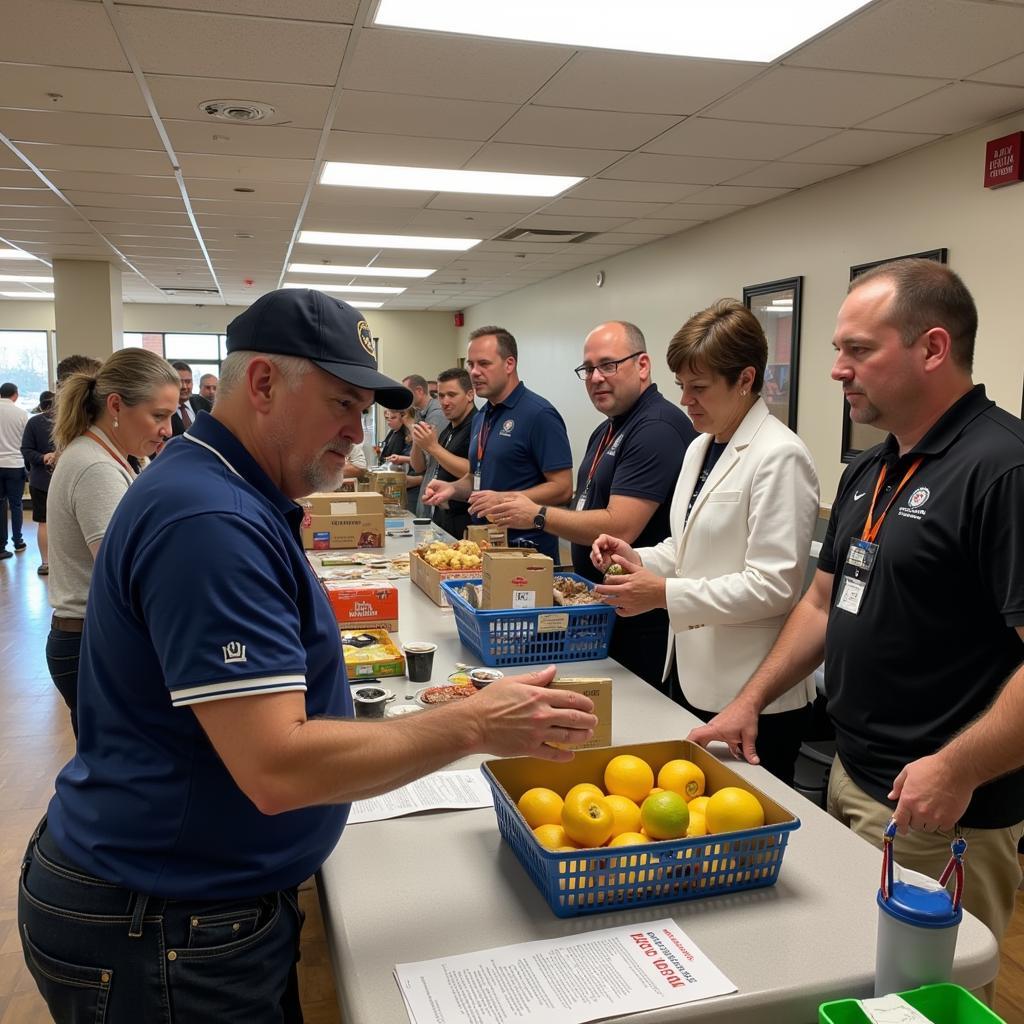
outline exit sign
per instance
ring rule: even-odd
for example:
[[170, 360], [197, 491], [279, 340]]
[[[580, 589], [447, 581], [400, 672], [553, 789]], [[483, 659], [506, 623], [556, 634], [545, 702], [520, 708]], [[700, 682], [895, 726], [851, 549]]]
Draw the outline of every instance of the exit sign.
[[1022, 165], [1022, 149], [1024, 149], [1024, 131], [1019, 131], [1001, 138], [989, 141], [986, 145], [984, 188], [996, 188], [1024, 180], [1024, 165]]

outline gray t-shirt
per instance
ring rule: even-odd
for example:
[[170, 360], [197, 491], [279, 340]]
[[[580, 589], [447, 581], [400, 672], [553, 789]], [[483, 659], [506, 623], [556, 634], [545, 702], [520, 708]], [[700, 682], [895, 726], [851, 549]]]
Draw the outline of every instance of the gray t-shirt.
[[[50, 603], [58, 617], [84, 618], [94, 559], [89, 545], [102, 540], [113, 512], [134, 477], [98, 444], [87, 436], [81, 436], [70, 443], [58, 458], [49, 487], [47, 507], [50, 573], [48, 586]], [[94, 427], [94, 431], [113, 449], [110, 439]]]
[[[417, 517], [430, 518], [433, 514], [433, 508], [424, 505], [420, 497], [425, 489], [426, 485], [437, 475], [438, 463], [434, 456], [425, 454], [425, 465], [423, 477], [421, 484], [417, 490], [415, 505], [409, 504], [410, 509]], [[437, 399], [432, 397], [423, 410], [415, 413], [416, 422], [426, 422], [433, 426], [438, 438], [448, 425], [448, 421]]]

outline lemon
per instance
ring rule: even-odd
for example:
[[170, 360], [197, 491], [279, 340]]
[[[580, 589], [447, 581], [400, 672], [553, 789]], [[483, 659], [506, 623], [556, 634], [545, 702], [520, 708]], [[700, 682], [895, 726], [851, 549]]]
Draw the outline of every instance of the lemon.
[[654, 785], [654, 773], [649, 764], [641, 758], [627, 753], [613, 757], [604, 770], [605, 789], [611, 795], [621, 795], [639, 803], [645, 799]]
[[645, 833], [654, 840], [676, 839], [685, 835], [689, 822], [689, 813], [686, 802], [680, 794], [668, 790], [648, 797], [641, 807], [641, 817]]
[[702, 795], [705, 790], [705, 777], [701, 768], [691, 761], [684, 759], [674, 759], [662, 766], [657, 777], [657, 785], [662, 788], [680, 793], [688, 801]]
[[757, 798], [747, 791], [738, 787], [724, 787], [710, 796], [705, 815], [708, 829], [715, 834], [751, 829], [763, 826], [765, 822], [764, 810]]
[[633, 833], [637, 832], [641, 824], [640, 808], [634, 801], [624, 796], [613, 794], [605, 798], [612, 808], [614, 819], [614, 824], [612, 834], [613, 838], [623, 833]]
[[561, 823], [562, 798], [552, 790], [542, 787], [536, 787], [528, 790], [520, 796], [517, 806], [530, 827], [534, 829], [541, 825], [550, 824], [557, 825]]

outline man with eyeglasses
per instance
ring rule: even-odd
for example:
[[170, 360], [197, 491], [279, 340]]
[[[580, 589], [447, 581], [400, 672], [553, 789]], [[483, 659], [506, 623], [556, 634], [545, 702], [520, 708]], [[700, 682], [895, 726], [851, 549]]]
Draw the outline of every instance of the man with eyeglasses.
[[[669, 509], [685, 451], [696, 433], [686, 413], [663, 397], [651, 379], [651, 362], [641, 330], [630, 322], [612, 321], [597, 326], [586, 338], [582, 365], [574, 371], [584, 381], [592, 404], [608, 418], [592, 433], [578, 474], [575, 498], [570, 509], [547, 509], [544, 532], [572, 541], [574, 571], [598, 583], [602, 577], [589, 558], [592, 543], [602, 532], [629, 539], [630, 545], [656, 545], [670, 535]], [[667, 611], [659, 609], [637, 616], [617, 617], [609, 655], [660, 690], [669, 625]], [[534, 520], [539, 506], [525, 494], [506, 495], [490, 512], [495, 521], [517, 527]]]

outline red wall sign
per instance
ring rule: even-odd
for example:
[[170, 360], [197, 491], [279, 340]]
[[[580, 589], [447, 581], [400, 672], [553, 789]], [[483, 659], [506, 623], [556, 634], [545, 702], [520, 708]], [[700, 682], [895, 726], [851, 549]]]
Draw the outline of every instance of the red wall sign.
[[989, 188], [996, 188], [1024, 180], [1024, 163], [1022, 163], [1022, 150], [1024, 150], [1024, 132], [1019, 131], [998, 139], [989, 141], [986, 145], [984, 187]]

